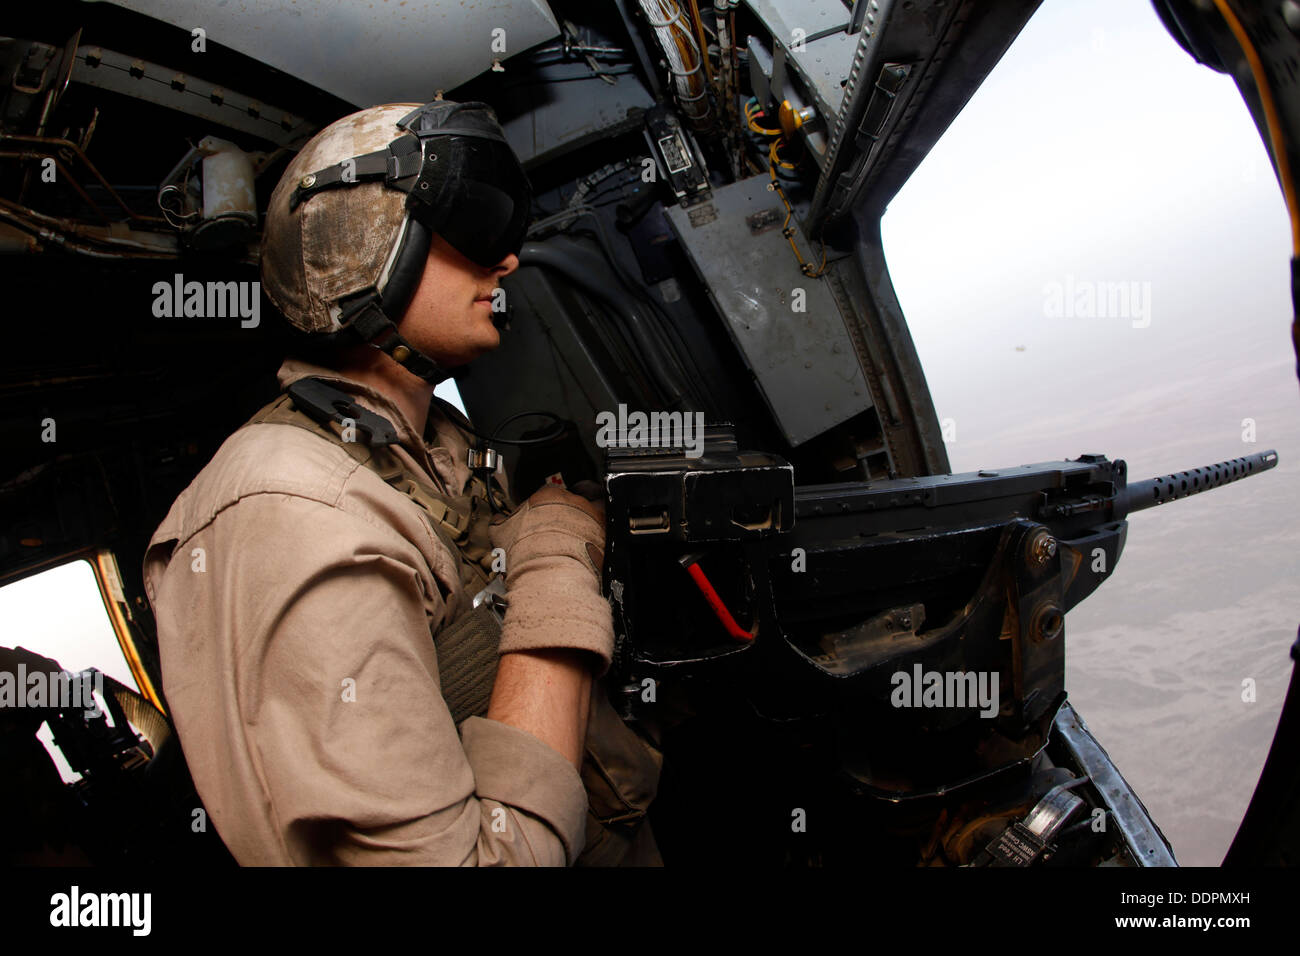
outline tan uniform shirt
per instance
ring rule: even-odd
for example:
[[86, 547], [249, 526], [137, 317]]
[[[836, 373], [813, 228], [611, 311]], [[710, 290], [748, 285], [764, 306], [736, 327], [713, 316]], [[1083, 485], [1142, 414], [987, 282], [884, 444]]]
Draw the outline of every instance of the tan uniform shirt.
[[[433, 639], [445, 611], [442, 593], [461, 589], [456, 559], [433, 533], [412, 502], [337, 446], [296, 426], [262, 423], [237, 430], [176, 501], [151, 541], [143, 563], [147, 593], [156, 613], [165, 693], [200, 796], [216, 828], [240, 864], [431, 864], [435, 865], [570, 864], [582, 850], [588, 798], [578, 773], [564, 757], [528, 733], [496, 721], [472, 716], [457, 729], [442, 697]], [[403, 448], [395, 450], [446, 492], [461, 494], [469, 477], [463, 436], [432, 409], [436, 445], [427, 446], [400, 411], [380, 393], [323, 368], [290, 359], [278, 373], [282, 387], [308, 375], [325, 378], [395, 425]]]

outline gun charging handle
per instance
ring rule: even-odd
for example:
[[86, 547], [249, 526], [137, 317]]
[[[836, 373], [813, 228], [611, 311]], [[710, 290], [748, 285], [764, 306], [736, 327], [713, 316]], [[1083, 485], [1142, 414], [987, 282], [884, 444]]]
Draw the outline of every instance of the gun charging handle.
[[731, 637], [741, 641], [750, 642], [756, 637], [758, 626], [757, 619], [750, 630], [746, 630], [739, 625], [709, 580], [699, 562], [703, 555], [699, 553], [690, 553], [679, 558], [679, 562], [691, 577], [700, 592], [710, 606], [715, 616]]

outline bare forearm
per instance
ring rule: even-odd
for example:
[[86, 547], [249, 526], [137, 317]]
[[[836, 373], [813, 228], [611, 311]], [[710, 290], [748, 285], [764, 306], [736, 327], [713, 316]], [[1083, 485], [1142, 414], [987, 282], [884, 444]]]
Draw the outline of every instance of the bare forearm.
[[501, 656], [486, 717], [528, 732], [561, 754], [577, 768], [581, 765], [589, 711], [592, 679], [591, 658], [586, 652], [567, 649], [549, 649], [506, 653]]
[[487, 717], [529, 733], [569, 760], [576, 769], [581, 769], [594, 674], [608, 668], [614, 642], [610, 607], [601, 594], [604, 512], [598, 505], [551, 485], [535, 492], [512, 516], [490, 528], [491, 543], [506, 552], [508, 607], [503, 624], [500, 645], [501, 654]]

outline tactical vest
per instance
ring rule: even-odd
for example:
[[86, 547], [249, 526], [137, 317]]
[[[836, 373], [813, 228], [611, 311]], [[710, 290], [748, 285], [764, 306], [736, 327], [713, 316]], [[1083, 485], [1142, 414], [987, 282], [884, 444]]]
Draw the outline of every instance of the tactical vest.
[[[492, 549], [487, 532], [494, 514], [509, 514], [510, 506], [494, 479], [490, 487], [478, 473], [473, 475], [468, 494], [449, 496], [406, 467], [387, 447], [397, 441], [388, 421], [356, 405], [353, 397], [316, 378], [299, 381], [253, 416], [247, 424], [276, 423], [301, 427], [332, 442], [414, 502], [424, 512], [430, 527], [457, 560], [462, 592], [449, 595], [443, 623], [434, 636], [442, 692], [456, 725], [471, 716], [483, 716], [487, 711], [495, 676], [502, 625], [501, 609], [504, 588], [499, 577], [492, 578]], [[349, 418], [352, 426], [371, 440], [345, 440], [341, 430]], [[350, 414], [338, 411], [344, 406]]]
[[[492, 550], [487, 531], [495, 514], [509, 514], [513, 509], [499, 485], [474, 474], [467, 494], [451, 497], [408, 469], [387, 447], [398, 440], [390, 422], [356, 404], [353, 397], [320, 379], [301, 379], [253, 416], [249, 423], [282, 423], [304, 428], [332, 442], [422, 508], [430, 527], [457, 559], [462, 591], [449, 597], [442, 627], [434, 635], [442, 692], [455, 723], [487, 712], [498, 663], [505, 590], [503, 576], [492, 574]], [[644, 818], [656, 792], [662, 757], [656, 745], [621, 722], [603, 694], [595, 695], [580, 774], [588, 799], [585, 847], [575, 865], [659, 865], [658, 852]], [[345, 441], [341, 430], [346, 420], [368, 437], [366, 441]]]

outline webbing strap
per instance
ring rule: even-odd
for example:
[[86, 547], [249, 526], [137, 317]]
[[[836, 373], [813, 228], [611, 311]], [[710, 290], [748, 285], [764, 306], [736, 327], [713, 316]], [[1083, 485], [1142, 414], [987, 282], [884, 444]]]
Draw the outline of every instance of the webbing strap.
[[334, 423], [318, 422], [294, 406], [291, 396], [285, 393], [255, 414], [248, 423], [274, 423], [294, 425], [324, 437], [343, 449], [355, 460], [378, 474], [383, 480], [408, 497], [423, 510], [440, 530], [457, 544], [467, 534], [472, 517], [470, 496], [446, 496], [406, 470], [398, 458], [382, 447], [374, 448], [360, 441], [346, 440]]
[[498, 663], [502, 622], [488, 605], [484, 604], [460, 616], [440, 631], [435, 642], [438, 653], [441, 690], [455, 723], [459, 724], [469, 716], [483, 716], [487, 711]]
[[365, 182], [380, 180], [390, 183], [415, 176], [420, 172], [423, 160], [415, 140], [416, 150], [410, 151], [408, 145], [404, 154], [400, 154], [390, 147], [351, 158], [304, 176], [289, 197], [289, 208], [291, 212], [304, 201], [320, 191]]

